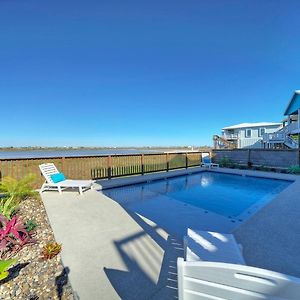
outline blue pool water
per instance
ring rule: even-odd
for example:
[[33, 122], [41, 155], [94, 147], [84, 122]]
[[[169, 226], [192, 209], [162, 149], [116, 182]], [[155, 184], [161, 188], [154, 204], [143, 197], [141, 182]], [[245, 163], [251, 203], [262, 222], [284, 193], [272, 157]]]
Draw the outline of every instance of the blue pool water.
[[170, 201], [179, 201], [187, 205], [200, 208], [206, 212], [210, 212], [227, 218], [241, 222], [254, 213], [273, 198], [290, 184], [290, 181], [279, 180], [245, 176], [233, 175], [222, 173], [206, 172], [199, 173], [146, 183], [112, 189], [104, 191], [105, 194], [125, 206], [132, 207], [152, 200], [166, 198]]

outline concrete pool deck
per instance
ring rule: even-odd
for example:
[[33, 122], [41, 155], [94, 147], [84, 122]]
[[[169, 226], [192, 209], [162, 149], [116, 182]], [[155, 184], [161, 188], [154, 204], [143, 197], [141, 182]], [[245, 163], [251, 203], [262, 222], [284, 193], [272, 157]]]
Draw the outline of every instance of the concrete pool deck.
[[[126, 210], [116, 202], [99, 192], [93, 190], [85, 193], [81, 196], [74, 192], [66, 192], [61, 195], [55, 192], [45, 192], [42, 197], [47, 213], [57, 241], [63, 244], [62, 259], [65, 267], [70, 269], [69, 277], [73, 288], [81, 299], [177, 299], [176, 260], [178, 256], [183, 256], [182, 240], [170, 235], [159, 225], [140, 215]], [[300, 177], [291, 175], [243, 170], [219, 169], [213, 171], [281, 179], [294, 180], [292, 184], [252, 217], [235, 230], [234, 234], [243, 247], [244, 256], [248, 265], [261, 267], [300, 277]], [[199, 171], [199, 167], [192, 169], [145, 175], [131, 178], [121, 178], [99, 182], [98, 189], [127, 184], [133, 179], [137, 182], [150, 180]]]
[[47, 192], [43, 195], [43, 199], [49, 219], [57, 241], [63, 244], [63, 250], [61, 254], [64, 266], [70, 270], [69, 276], [71, 284], [75, 292], [81, 300], [100, 299], [177, 299], [176, 257], [184, 255], [181, 242], [170, 236], [155, 224], [137, 215], [131, 215], [115, 202], [97, 191], [93, 190], [85, 193], [82, 197], [73, 192], [66, 192], [61, 196], [56, 193]]

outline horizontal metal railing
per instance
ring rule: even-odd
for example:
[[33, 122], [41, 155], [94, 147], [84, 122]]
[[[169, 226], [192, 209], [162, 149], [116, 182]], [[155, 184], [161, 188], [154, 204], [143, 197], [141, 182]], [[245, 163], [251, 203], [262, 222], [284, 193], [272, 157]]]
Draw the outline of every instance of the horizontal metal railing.
[[268, 133], [264, 134], [263, 138], [263, 142], [272, 143], [282, 143], [293, 149], [299, 148], [298, 147], [298, 142], [288, 135], [282, 132], [278, 133]]
[[222, 135], [223, 138], [228, 139], [238, 139], [238, 137], [239, 137], [237, 133], [234, 134], [224, 133]]
[[59, 170], [64, 173], [67, 178], [72, 179], [101, 179], [134, 175], [141, 175], [152, 172], [168, 171], [174, 169], [187, 168], [201, 165], [202, 152], [177, 152], [175, 153], [156, 153], [121, 155], [78, 156], [66, 157], [23, 158], [9, 159], [0, 159], [0, 179], [6, 176], [12, 177], [19, 179], [30, 173], [37, 175], [36, 187], [38, 187], [43, 183], [44, 179], [40, 173], [39, 164], [53, 162]]
[[284, 142], [285, 140], [286, 134], [282, 132], [278, 132], [280, 133], [265, 133], [263, 136], [263, 141], [266, 142], [275, 141]]

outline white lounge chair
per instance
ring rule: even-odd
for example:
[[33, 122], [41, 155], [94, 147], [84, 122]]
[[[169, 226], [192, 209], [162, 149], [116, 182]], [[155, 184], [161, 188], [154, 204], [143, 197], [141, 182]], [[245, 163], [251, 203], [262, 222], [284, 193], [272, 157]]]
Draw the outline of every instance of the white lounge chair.
[[201, 156], [202, 156], [202, 160], [201, 167], [206, 167], [210, 168], [215, 167], [219, 167], [219, 164], [213, 163], [209, 155], [209, 153], [202, 153]]
[[46, 180], [44, 184], [42, 186], [40, 190], [40, 194], [41, 193], [46, 190], [57, 190], [61, 194], [64, 189], [71, 188], [78, 188], [80, 194], [82, 195], [84, 191], [89, 190], [87, 189], [92, 189], [93, 181], [91, 180], [72, 180], [66, 179], [62, 181], [55, 183], [53, 181], [50, 175], [59, 174], [59, 172], [56, 167], [53, 163], [45, 163], [47, 164], [43, 164], [39, 165], [40, 170]]
[[177, 264], [178, 280], [178, 290], [179, 300], [198, 300], [202, 299], [229, 300], [256, 300], [260, 299], [279, 300], [300, 300], [300, 279], [298, 278], [267, 270], [248, 266], [246, 266], [240, 248], [231, 234], [224, 234], [212, 232], [196, 231], [188, 230], [188, 236], [184, 239], [185, 247], [185, 258], [178, 258]]

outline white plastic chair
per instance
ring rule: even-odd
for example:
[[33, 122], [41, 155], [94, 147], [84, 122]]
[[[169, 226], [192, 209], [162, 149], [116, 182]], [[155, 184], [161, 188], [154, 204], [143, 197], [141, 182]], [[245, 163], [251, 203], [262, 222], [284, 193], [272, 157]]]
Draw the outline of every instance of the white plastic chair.
[[267, 270], [248, 266], [245, 263], [241, 253], [240, 248], [231, 234], [224, 234], [211, 232], [195, 231], [189, 230], [188, 235], [185, 239], [185, 258], [178, 258], [177, 264], [178, 280], [178, 290], [179, 300], [198, 300], [202, 299], [231, 300], [256, 300], [260, 299], [279, 300], [300, 300], [300, 279], [298, 278]]
[[93, 181], [91, 180], [71, 180], [67, 179], [59, 182], [55, 184], [51, 178], [51, 174], [52, 175], [59, 173], [59, 172], [56, 167], [53, 163], [46, 163], [39, 165], [39, 167], [41, 172], [45, 178], [46, 179], [45, 183], [41, 186], [40, 193], [41, 193], [46, 190], [56, 190], [61, 194], [64, 189], [71, 188], [78, 188], [80, 195], [82, 195], [84, 191], [89, 190], [87, 189], [92, 189]]
[[201, 167], [206, 167], [210, 168], [215, 167], [219, 167], [219, 164], [213, 163], [209, 155], [209, 153], [203, 153], [201, 154], [202, 158]]

